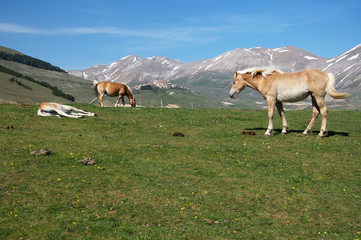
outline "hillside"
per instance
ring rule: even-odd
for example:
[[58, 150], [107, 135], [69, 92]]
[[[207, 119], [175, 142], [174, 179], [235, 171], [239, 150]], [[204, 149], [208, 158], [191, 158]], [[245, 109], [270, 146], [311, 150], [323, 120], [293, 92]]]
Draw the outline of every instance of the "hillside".
[[48, 70], [61, 72], [65, 72], [64, 70], [49, 63], [39, 59], [20, 53], [16, 51], [12, 51], [11, 49], [2, 47], [0, 45], [0, 59], [24, 64], [30, 66], [42, 69]]
[[[25, 76], [31, 77], [37, 81], [46, 82], [58, 88], [62, 91], [75, 97], [75, 102], [86, 103], [90, 102], [95, 96], [91, 81], [63, 72], [46, 70], [11, 61], [0, 60], [0, 65], [20, 73]], [[222, 104], [219, 100], [200, 95], [186, 90], [178, 91], [180, 90], [169, 91], [161, 89], [158, 91], [137, 91], [135, 95], [139, 106], [148, 107], [184, 107], [188, 108], [197, 107], [207, 108], [238, 107], [244, 108], [245, 106], [240, 104], [230, 105]], [[18, 79], [25, 84], [31, 86], [32, 91], [27, 90], [9, 81], [9, 79], [14, 77], [7, 74], [0, 74], [0, 92], [1, 96], [0, 101], [12, 103], [32, 103], [36, 104], [45, 101], [54, 101], [62, 103], [71, 103], [68, 100], [54, 96], [49, 89], [45, 89], [41, 86], [31, 83], [25, 79]], [[113, 106], [117, 98], [105, 97], [105, 106]], [[7, 48], [1, 47], [0, 51], [5, 51], [12, 54], [21, 54], [20, 52]], [[99, 105], [98, 100], [92, 104]]]
[[5, 73], [0, 72], [0, 103], [13, 103], [30, 104], [37, 103], [45, 101], [53, 101], [65, 103], [70, 103], [71, 101], [53, 95], [51, 90], [39, 85], [25, 79], [15, 78], [15, 79], [19, 80], [23, 84], [31, 88], [31, 90], [20, 86], [13, 82], [8, 81], [15, 77]]
[[[17, 63], [0, 60], [0, 64], [39, 81], [45, 81], [52, 85], [57, 87], [66, 93], [73, 95], [75, 98], [75, 102], [87, 103], [94, 99], [95, 94], [90, 81], [80, 78], [75, 77], [66, 73], [62, 73], [35, 68]], [[146, 90], [135, 93], [138, 105], [144, 107], [183, 107], [190, 108], [194, 107], [211, 108], [220, 108], [228, 106], [215, 99], [210, 98], [184, 90], [175, 90], [169, 91], [165, 89], [160, 89], [157, 91], [148, 91]], [[1, 72], [0, 77], [0, 102], [5, 103], [19, 103], [36, 104], [45, 101], [53, 101], [61, 103], [71, 103], [70, 101], [53, 95], [50, 90], [39, 85], [22, 78], [17, 79], [26, 85], [30, 86], [33, 90], [28, 90], [8, 80], [15, 77]], [[114, 106], [116, 99], [104, 96], [105, 106]], [[245, 109], [245, 105], [237, 104], [232, 107], [238, 106]], [[99, 101], [94, 101], [93, 105], [98, 105]], [[127, 98], [125, 103], [128, 103]]]
[[0, 47], [0, 52], [4, 52], [10, 54], [15, 54], [24, 55], [24, 54], [16, 50], [9, 48], [1, 46]]
[[[74, 96], [76, 102], [89, 102], [92, 98], [94, 94], [90, 82], [84, 79], [78, 78], [64, 72], [58, 72], [46, 70], [41, 69], [18, 63], [4, 60], [0, 60], [0, 65], [13, 70], [22, 74], [22, 75], [30, 77], [38, 81], [46, 82], [58, 88], [65, 93]], [[37, 95], [35, 92], [29, 91], [23, 92], [24, 95], [20, 94], [16, 91], [12, 93], [13, 92], [7, 92], [3, 89], [0, 89], [1, 98], [5, 100], [13, 99], [12, 101], [20, 102], [37, 103], [44, 101], [59, 101], [63, 103], [67, 103], [70, 102], [64, 99], [60, 99], [56, 96], [52, 97], [52, 95], [47, 96], [42, 94], [43, 87], [38, 85], [33, 85], [33, 90], [39, 91]], [[9, 76], [2, 74], [0, 77], [0, 81], [2, 85], [9, 85]], [[18, 79], [25, 82], [27, 81], [24, 79]]]

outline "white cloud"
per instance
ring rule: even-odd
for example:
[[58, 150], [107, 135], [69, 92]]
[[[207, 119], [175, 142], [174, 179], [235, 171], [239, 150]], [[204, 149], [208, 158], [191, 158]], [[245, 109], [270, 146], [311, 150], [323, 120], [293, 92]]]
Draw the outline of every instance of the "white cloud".
[[43, 34], [44, 32], [40, 29], [28, 27], [23, 26], [15, 24], [9, 23], [0, 23], [0, 32], [14, 33], [18, 33], [35, 34]]
[[201, 35], [219, 31], [215, 28], [207, 27], [176, 28], [154, 29], [137, 29], [139, 30], [110, 27], [75, 27], [52, 29], [53, 30], [29, 27], [16, 24], [8, 23], [0, 23], [0, 32], [7, 33], [23, 34], [46, 35], [80, 35], [101, 34], [105, 34], [114, 35], [120, 37], [137, 37], [153, 39], [157, 39], [179, 41], [183, 42], [202, 41], [211, 41], [215, 38], [210, 36], [206, 39], [202, 39]]
[[213, 17], [206, 20], [202, 19], [184, 19], [181, 26], [173, 26], [171, 27], [165, 26], [158, 28], [129, 29], [125, 28], [111, 26], [97, 27], [72, 27], [48, 29], [42, 28], [37, 28], [10, 23], [0, 23], [0, 32], [23, 34], [50, 35], [64, 35], [75, 36], [99, 34], [105, 34], [125, 38], [133, 37], [150, 39], [167, 40], [182, 42], [209, 42], [216, 41], [228, 35], [260, 34], [284, 31], [287, 28], [291, 27], [293, 21], [276, 17], [268, 16], [267, 15], [254, 17], [243, 15], [235, 16]]

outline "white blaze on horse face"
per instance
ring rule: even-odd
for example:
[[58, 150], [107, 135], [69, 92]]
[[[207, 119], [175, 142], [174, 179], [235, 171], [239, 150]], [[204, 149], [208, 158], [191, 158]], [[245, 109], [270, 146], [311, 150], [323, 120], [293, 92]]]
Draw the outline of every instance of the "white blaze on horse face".
[[240, 91], [238, 89], [234, 88], [234, 87], [233, 85], [229, 93], [230, 98], [236, 98]]
[[243, 79], [242, 80], [238, 79], [242, 77], [241, 76], [237, 76], [235, 73], [235, 77], [233, 81], [231, 89], [229, 93], [230, 98], [236, 98], [237, 96], [240, 92], [241, 91], [245, 88], [245, 85]]

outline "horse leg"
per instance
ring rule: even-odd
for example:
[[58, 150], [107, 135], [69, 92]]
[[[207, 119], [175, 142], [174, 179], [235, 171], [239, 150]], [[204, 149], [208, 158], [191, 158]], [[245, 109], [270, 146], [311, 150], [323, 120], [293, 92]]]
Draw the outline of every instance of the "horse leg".
[[116, 108], [119, 102], [122, 97], [122, 95], [119, 95], [115, 103], [115, 106]]
[[100, 106], [103, 107], [103, 99], [104, 93], [100, 93], [99, 98]]
[[121, 98], [123, 106], [125, 106], [125, 102], [124, 97], [123, 95]]
[[328, 110], [324, 101], [324, 96], [318, 96], [320, 97], [315, 97], [315, 99], [319, 107], [321, 114], [322, 118], [322, 122], [320, 132], [318, 136], [320, 138], [321, 138], [327, 135], [327, 131], [328, 132], [326, 128], [327, 122], [327, 116]]
[[60, 117], [64, 117], [75, 118], [81, 118], [84, 116], [80, 116], [75, 114], [76, 115], [69, 113], [71, 114], [69, 114], [64, 111], [60, 109], [54, 109], [54, 111], [56, 111]]
[[40, 110], [42, 111], [38, 111], [37, 114], [40, 116], [55, 116], [55, 115], [59, 117], [59, 118], [61, 117], [57, 114], [53, 112], [54, 113], [44, 111]]
[[270, 136], [273, 130], [273, 119], [274, 111], [275, 101], [276, 103], [275, 99], [269, 98], [267, 98], [268, 110], [268, 114], [269, 122], [267, 130], [265, 133], [266, 136]]
[[320, 109], [313, 95], [311, 95], [312, 102], [313, 108], [313, 114], [311, 119], [307, 127], [303, 133], [304, 136], [305, 134], [305, 136], [309, 134], [310, 133], [312, 133], [312, 129], [315, 122], [320, 112]]
[[276, 102], [276, 106], [279, 114], [282, 120], [282, 124], [283, 128], [281, 133], [283, 134], [287, 134], [289, 130], [289, 127], [286, 120], [282, 102]]
[[71, 111], [72, 116], [73, 115], [80, 116], [95, 116], [95, 114], [90, 112], [89, 112], [79, 109], [76, 108], [71, 106], [64, 106], [66, 110]]

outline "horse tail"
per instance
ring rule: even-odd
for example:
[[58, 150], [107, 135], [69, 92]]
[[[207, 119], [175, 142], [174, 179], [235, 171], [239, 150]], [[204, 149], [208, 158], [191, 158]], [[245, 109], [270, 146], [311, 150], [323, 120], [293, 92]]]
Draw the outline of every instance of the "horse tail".
[[97, 98], [99, 95], [99, 91], [98, 93], [97, 87], [99, 83], [98, 81], [94, 80], [93, 83], [93, 88], [95, 92]]
[[326, 91], [332, 98], [339, 99], [343, 99], [351, 95], [348, 92], [344, 93], [338, 92], [335, 88], [335, 78], [333, 74], [329, 73], [327, 73], [328, 77], [328, 83], [326, 87]]

